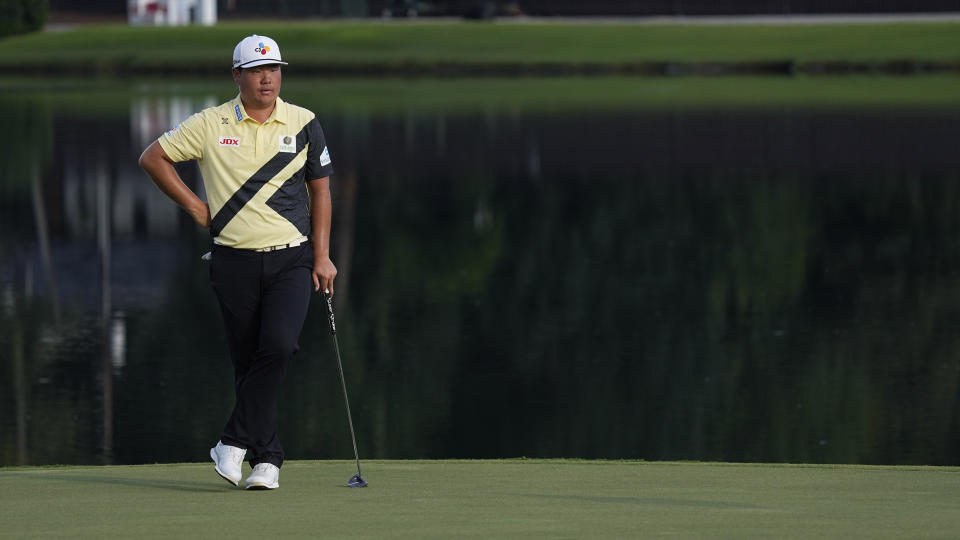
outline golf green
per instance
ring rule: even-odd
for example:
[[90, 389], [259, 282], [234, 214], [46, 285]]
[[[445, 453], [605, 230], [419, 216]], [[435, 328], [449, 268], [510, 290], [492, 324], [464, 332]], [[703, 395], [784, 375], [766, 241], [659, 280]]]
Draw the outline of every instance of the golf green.
[[960, 528], [960, 468], [781, 465], [544, 460], [480, 460], [476, 461], [364, 461], [363, 472], [371, 486], [359, 489], [342, 487], [356, 469], [351, 461], [291, 461], [283, 466], [279, 490], [248, 492], [231, 486], [215, 475], [211, 464], [0, 468], [0, 512], [3, 537], [211, 537], [216, 536], [406, 538], [586, 538], [670, 537], [687, 538], [954, 538]]

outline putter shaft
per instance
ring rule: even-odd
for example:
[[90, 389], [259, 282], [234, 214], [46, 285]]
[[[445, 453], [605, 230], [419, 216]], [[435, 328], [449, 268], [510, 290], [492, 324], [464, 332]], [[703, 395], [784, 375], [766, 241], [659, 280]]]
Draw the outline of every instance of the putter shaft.
[[338, 366], [344, 397], [352, 443], [359, 476], [360, 474], [362, 477], [357, 446], [348, 396], [339, 348], [337, 341], [336, 334], [333, 335], [337, 357]]
[[338, 368], [342, 386], [351, 437], [357, 468], [357, 477], [366, 486], [366, 482], [363, 480], [360, 465], [359, 457], [349, 401], [338, 341], [336, 334], [336, 325], [331, 296], [325, 290], [324, 295], [328, 316], [328, 322], [334, 342], [335, 346]]

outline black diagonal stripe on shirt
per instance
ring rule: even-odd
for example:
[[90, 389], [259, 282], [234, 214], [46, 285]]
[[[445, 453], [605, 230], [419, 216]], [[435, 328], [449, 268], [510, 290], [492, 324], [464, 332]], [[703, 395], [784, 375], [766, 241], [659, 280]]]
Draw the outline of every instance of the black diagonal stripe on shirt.
[[279, 189], [266, 201], [266, 205], [293, 224], [301, 234], [306, 236], [310, 235], [309, 206], [309, 200], [305, 186], [305, 173], [306, 165], [297, 171], [281, 185]]
[[223, 229], [260, 190], [269, 181], [293, 160], [303, 149], [307, 141], [307, 129], [305, 125], [296, 136], [296, 152], [278, 152], [245, 182], [227, 201], [212, 219], [210, 230], [213, 237], [219, 236]]
[[307, 141], [310, 146], [304, 166], [290, 176], [270, 198], [266, 201], [266, 205], [293, 224], [302, 235], [310, 236], [309, 198], [306, 189], [305, 182], [319, 177], [331, 175], [332, 169], [329, 163], [325, 166], [320, 164], [322, 153], [326, 147], [322, 129], [317, 119], [313, 118], [305, 127]]

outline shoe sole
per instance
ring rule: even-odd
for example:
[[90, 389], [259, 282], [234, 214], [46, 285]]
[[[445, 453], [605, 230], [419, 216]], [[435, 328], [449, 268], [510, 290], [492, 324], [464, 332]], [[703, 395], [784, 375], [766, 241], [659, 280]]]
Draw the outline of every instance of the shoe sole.
[[217, 464], [215, 450], [211, 448], [210, 454], [211, 458], [214, 462], [215, 466], [215, 472], [222, 478], [230, 484], [235, 487], [239, 487], [239, 480], [236, 481], [232, 480], [222, 472]]
[[276, 489], [280, 486], [278, 483], [270, 484], [254, 483], [256, 484], [250, 484], [245, 487], [245, 489], [250, 490], [269, 490]]

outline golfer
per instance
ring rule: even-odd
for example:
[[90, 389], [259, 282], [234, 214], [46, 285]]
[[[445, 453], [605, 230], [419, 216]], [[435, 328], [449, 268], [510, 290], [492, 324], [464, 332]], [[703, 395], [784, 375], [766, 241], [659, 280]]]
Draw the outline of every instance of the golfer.
[[[209, 267], [211, 283], [220, 304], [235, 375], [236, 402], [216, 446], [209, 451], [217, 473], [233, 485], [239, 485], [245, 456], [253, 468], [246, 482], [246, 489], [276, 489], [284, 457], [277, 428], [277, 397], [306, 316], [312, 289], [333, 292], [337, 271], [329, 256], [331, 205], [329, 180], [333, 168], [322, 129], [313, 112], [286, 102], [280, 98], [282, 60], [277, 42], [265, 36], [253, 35], [242, 39], [233, 52], [232, 73], [240, 94], [232, 100], [192, 115], [147, 147], [138, 162], [160, 190], [188, 212], [199, 225], [209, 228], [213, 243]], [[202, 201], [179, 177], [172, 163], [197, 159], [209, 202]]]

